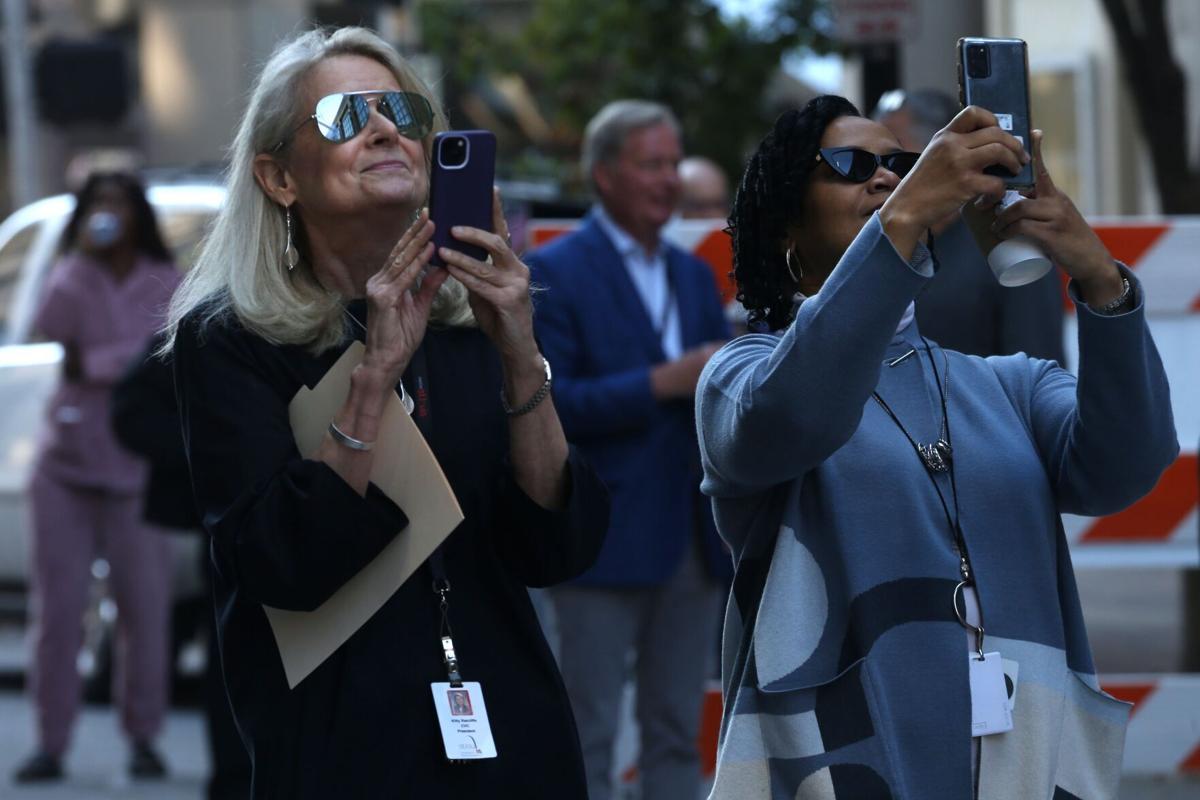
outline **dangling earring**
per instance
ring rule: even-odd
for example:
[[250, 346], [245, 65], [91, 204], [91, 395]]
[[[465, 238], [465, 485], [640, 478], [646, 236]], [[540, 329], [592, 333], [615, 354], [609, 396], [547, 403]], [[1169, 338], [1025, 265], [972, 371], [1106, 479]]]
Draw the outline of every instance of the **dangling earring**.
[[293, 271], [300, 258], [299, 253], [293, 242], [292, 225], [292, 216], [290, 211], [290, 207], [285, 207], [285, 216], [287, 232], [287, 237], [286, 246], [284, 254], [284, 260], [289, 272]]
[[[798, 258], [794, 256], [793, 248], [789, 247], [785, 252], [785, 261], [787, 269], [794, 283], [799, 285], [800, 281], [804, 274]], [[793, 259], [795, 259], [795, 265], [793, 268]], [[798, 271], [799, 277], [796, 275]]]

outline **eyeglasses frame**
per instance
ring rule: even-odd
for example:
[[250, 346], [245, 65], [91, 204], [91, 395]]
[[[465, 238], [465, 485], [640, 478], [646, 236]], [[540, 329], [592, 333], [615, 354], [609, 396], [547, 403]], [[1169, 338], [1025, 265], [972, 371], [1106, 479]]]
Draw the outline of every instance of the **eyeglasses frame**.
[[[920, 154], [910, 151], [901, 150], [882, 155], [875, 154], [865, 148], [852, 146], [845, 147], [819, 148], [814, 160], [818, 162], [824, 161], [841, 178], [856, 183], [867, 183], [872, 177], [881, 166], [901, 178], [905, 177], [897, 173], [890, 167], [883, 163], [884, 159], [892, 158], [899, 155], [911, 155], [919, 159]], [[844, 174], [833, 165], [832, 158], [834, 154], [852, 151], [865, 153], [873, 157], [875, 161], [875, 169], [864, 180], [856, 181]]]
[[[344, 97], [349, 96], [376, 95], [374, 100], [376, 113], [380, 113], [378, 109], [378, 101], [383, 95], [394, 92], [406, 95], [414, 95], [422, 98], [429, 106], [428, 99], [419, 93], [405, 90], [383, 89], [329, 93], [317, 99], [317, 106], [328, 97], [338, 95]], [[271, 149], [271, 153], [277, 153], [283, 149], [305, 125], [313, 121], [317, 122], [319, 130], [321, 125], [316, 113], [316, 106], [313, 107], [315, 111], [291, 129], [286, 136], [282, 139]], [[352, 140], [357, 135], [338, 141], [333, 141], [321, 133], [321, 137], [326, 141], [332, 144], [342, 144]], [[399, 133], [399, 127], [394, 121], [389, 120], [396, 128]], [[369, 107], [373, 100], [367, 101]], [[432, 117], [432, 106], [429, 111]]]

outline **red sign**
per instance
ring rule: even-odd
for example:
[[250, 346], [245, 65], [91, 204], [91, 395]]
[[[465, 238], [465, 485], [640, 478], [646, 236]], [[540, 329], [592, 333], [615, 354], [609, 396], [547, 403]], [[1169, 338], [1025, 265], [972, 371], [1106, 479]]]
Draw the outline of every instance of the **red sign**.
[[899, 41], [915, 34], [918, 21], [918, 12], [914, 0], [833, 0], [833, 10], [835, 25], [835, 38], [850, 44], [862, 44]]

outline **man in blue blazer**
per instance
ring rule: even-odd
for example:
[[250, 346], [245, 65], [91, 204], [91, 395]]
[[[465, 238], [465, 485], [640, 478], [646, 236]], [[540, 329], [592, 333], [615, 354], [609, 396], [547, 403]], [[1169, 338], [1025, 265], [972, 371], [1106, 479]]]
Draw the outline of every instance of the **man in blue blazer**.
[[535, 284], [547, 289], [536, 296], [535, 327], [555, 377], [554, 399], [568, 437], [584, 452], [611, 489], [612, 515], [606, 542], [594, 567], [573, 584], [552, 590], [560, 636], [560, 664], [578, 723], [591, 800], [607, 800], [611, 794], [613, 743], [630, 651], [635, 653], [641, 743], [639, 765], [644, 797], [662, 800], [697, 797], [700, 769], [695, 746], [704, 683], [715, 652], [718, 613], [728, 558], [716, 538], [710, 507], [697, 490], [700, 473], [694, 418], [694, 390], [701, 368], [729, 334], [713, 279], [705, 263], [659, 239], [679, 200], [680, 125], [667, 107], [643, 101], [610, 102], [586, 127], [582, 166], [600, 200], [579, 228], [527, 257]]

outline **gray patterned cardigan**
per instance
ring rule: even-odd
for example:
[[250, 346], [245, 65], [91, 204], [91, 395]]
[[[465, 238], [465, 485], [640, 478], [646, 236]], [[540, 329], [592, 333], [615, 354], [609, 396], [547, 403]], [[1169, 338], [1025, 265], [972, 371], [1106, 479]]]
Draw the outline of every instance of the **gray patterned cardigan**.
[[[1178, 451], [1165, 376], [1144, 319], [1141, 291], [1135, 284], [1135, 309], [1112, 317], [1096, 314], [1078, 301], [1080, 379], [1052, 363], [1020, 355], [985, 359], [933, 348], [930, 355], [949, 382], [949, 412], [962, 526], [975, 572], [989, 650], [1019, 663], [1012, 732], [982, 738], [977, 787], [973, 786], [966, 642], [950, 601], [959, 571], [949, 526], [929, 477], [899, 428], [870, 397], [876, 389], [918, 441], [935, 440], [942, 419], [938, 389], [915, 323], [896, 334], [897, 320], [933, 272], [924, 247], [906, 264], [891, 246], [875, 216], [866, 225], [817, 296], [806, 300], [783, 335], [746, 335], [730, 343], [711, 360], [697, 388], [697, 418], [705, 476], [702, 488], [712, 499], [720, 533], [733, 551], [736, 573], [724, 634], [724, 714], [713, 798], [815, 800], [1109, 799], [1116, 795], [1128, 708], [1098, 689], [1059, 513], [1106, 515], [1129, 505], [1150, 489]], [[892, 367], [884, 363], [914, 348], [919, 352]], [[948, 477], [936, 477], [949, 499]]]

